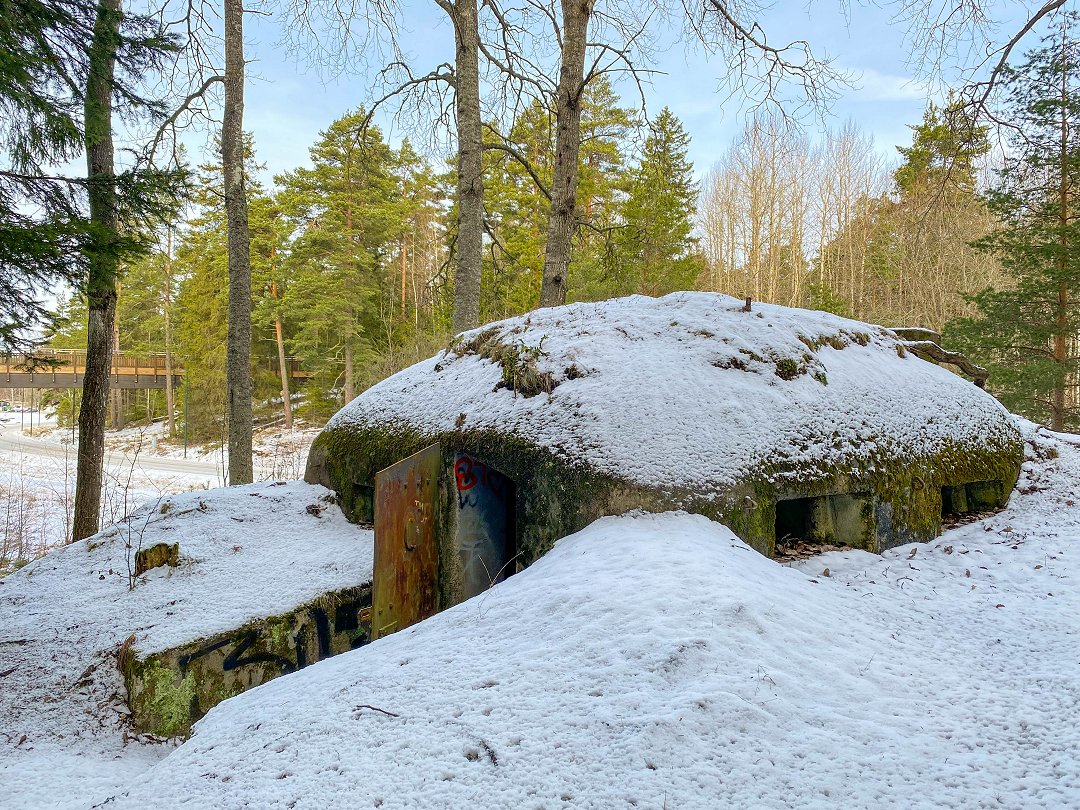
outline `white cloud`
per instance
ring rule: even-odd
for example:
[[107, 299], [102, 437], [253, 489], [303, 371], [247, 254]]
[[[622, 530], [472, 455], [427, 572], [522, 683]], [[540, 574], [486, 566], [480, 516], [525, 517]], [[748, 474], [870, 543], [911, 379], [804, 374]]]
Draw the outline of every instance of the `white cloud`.
[[850, 68], [854, 83], [856, 89], [847, 96], [852, 100], [873, 102], [888, 101], [905, 101], [926, 99], [930, 90], [924, 82], [909, 76], [885, 73], [871, 68]]

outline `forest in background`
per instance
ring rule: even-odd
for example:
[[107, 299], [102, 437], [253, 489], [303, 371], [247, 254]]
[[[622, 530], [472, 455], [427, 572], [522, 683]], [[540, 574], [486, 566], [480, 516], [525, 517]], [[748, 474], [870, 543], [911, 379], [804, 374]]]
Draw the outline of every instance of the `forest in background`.
[[[1013, 289], [1015, 281], [985, 240], [1004, 224], [987, 195], [995, 176], [988, 126], [965, 125], [960, 107], [929, 105], [922, 121], [911, 124], [912, 138], [891, 160], [853, 121], [813, 138], [782, 116], [767, 112], [755, 117], [700, 182], [686, 154], [690, 135], [666, 107], [649, 122], [621, 101], [607, 81], [590, 84], [582, 109], [580, 218], [570, 265], [568, 301], [589, 301], [630, 294], [661, 295], [681, 289], [709, 290], [791, 306], [814, 308], [883, 325], [943, 328], [979, 361], [994, 359], [955, 328], [980, 316], [977, 293]], [[366, 387], [444, 348], [451, 337], [453, 222], [452, 166], [437, 165], [405, 141], [394, 150], [374, 125], [360, 132], [366, 112], [357, 109], [334, 122], [310, 148], [311, 165], [278, 175], [269, 189], [249, 179], [254, 335], [251, 364], [261, 421], [285, 420], [279, 357], [295, 358], [311, 377], [289, 389], [296, 414], [317, 425]], [[227, 250], [219, 165], [198, 166], [196, 192], [184, 218], [160, 233], [154, 250], [126, 267], [119, 298], [115, 348], [139, 354], [166, 352], [187, 375], [173, 409], [186, 415], [192, 440], [219, 441], [224, 434]], [[482, 323], [520, 314], [537, 306], [543, 264], [553, 146], [553, 113], [534, 102], [516, 118], [505, 142], [528, 157], [537, 179], [502, 149], [485, 153], [485, 244], [480, 309]], [[117, 425], [163, 417], [168, 408], [164, 392], [116, 394], [111, 418]], [[48, 343], [59, 349], [85, 343], [85, 307], [77, 296], [68, 300], [53, 323]], [[1048, 391], [1035, 403], [1014, 396], [1013, 408], [1047, 419]], [[1075, 360], [1067, 384], [1069, 411], [1077, 410]], [[257, 174], [257, 143], [248, 135], [249, 177]], [[65, 399], [60, 415], [73, 412]]]
[[[15, 0], [0, 39], [12, 56], [0, 69], [7, 168], [0, 176], [0, 258], [15, 272], [0, 276], [0, 347], [27, 345], [26, 323], [46, 321], [46, 344], [63, 349], [87, 348], [82, 390], [65, 394], [60, 416], [80, 414], [74, 537], [88, 536], [98, 527], [104, 426], [165, 417], [170, 435], [228, 445], [229, 483], [251, 481], [252, 422], [293, 424], [293, 411], [316, 425], [367, 386], [445, 346], [453, 333], [539, 306], [687, 289], [717, 290], [756, 300], [823, 309], [884, 325], [930, 327], [990, 370], [991, 389], [1009, 408], [1059, 429], [1076, 426], [1078, 413], [1076, 174], [1080, 159], [1075, 15], [1054, 0], [1032, 11], [1011, 40], [994, 42], [980, 7], [957, 17], [931, 4], [914, 4], [902, 15], [922, 74], [942, 78], [945, 59], [958, 58], [956, 91], [928, 109], [891, 160], [853, 123], [809, 137], [783, 88], [820, 114], [846, 80], [831, 59], [817, 57], [803, 39], [770, 46], [748, 4], [659, 4], [655, 15], [619, 1], [504, 6], [492, 0], [435, 0], [454, 32], [454, 60], [417, 73], [400, 46], [408, 21], [395, 4], [271, 3], [259, 12], [280, 18], [288, 47], [332, 75], [358, 64], [369, 70], [368, 104], [334, 121], [309, 148], [310, 163], [259, 183], [259, 132], [244, 132], [245, 9], [239, 0], [223, 0], [222, 10], [180, 2], [127, 10], [121, 0]], [[700, 181], [688, 158], [690, 134], [668, 107], [646, 117], [646, 88], [658, 25], [728, 65], [728, 82], [756, 104], [744, 130]], [[143, 395], [109, 389], [109, 366], [116, 351], [164, 354], [166, 370], [183, 368], [183, 386]], [[442, 133], [450, 155], [385, 140], [374, 112], [390, 99]], [[216, 149], [194, 159], [184, 151], [185, 132], [215, 122]], [[46, 314], [35, 290], [62, 280], [76, 293]], [[51, 173], [51, 166], [82, 153], [87, 175]], [[986, 45], [987, 60], [964, 64], [964, 43]], [[1035, 29], [1042, 44], [1022, 55], [1016, 44]], [[619, 98], [612, 76], [640, 95], [632, 104]]]

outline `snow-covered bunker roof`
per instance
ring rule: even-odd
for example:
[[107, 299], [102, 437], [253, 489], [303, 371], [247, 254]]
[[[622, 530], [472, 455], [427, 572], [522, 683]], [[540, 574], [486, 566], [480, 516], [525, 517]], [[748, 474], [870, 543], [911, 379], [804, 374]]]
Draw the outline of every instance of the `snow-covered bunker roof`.
[[456, 453], [469, 453], [517, 483], [517, 546], [527, 564], [556, 541], [599, 516], [639, 508], [651, 511], [682, 508], [718, 519], [762, 551], [770, 554], [780, 531], [814, 531], [814, 525], [848, 525], [848, 540], [872, 550], [937, 534], [942, 511], [963, 511], [978, 504], [1004, 503], [1019, 471], [1023, 442], [1008, 413], [990, 395], [947, 370], [914, 357], [890, 330], [825, 313], [756, 303], [748, 313], [740, 300], [718, 294], [682, 292], [656, 299], [642, 296], [544, 309], [463, 333], [440, 355], [414, 365], [365, 391], [336, 415], [314, 443], [306, 478], [335, 488], [353, 519], [369, 519], [374, 473], [433, 443]]

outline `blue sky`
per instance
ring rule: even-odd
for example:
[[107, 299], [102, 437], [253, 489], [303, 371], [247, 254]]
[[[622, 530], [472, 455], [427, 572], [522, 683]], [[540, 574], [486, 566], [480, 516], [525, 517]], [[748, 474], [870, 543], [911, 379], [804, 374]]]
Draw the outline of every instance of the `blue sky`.
[[[894, 146], [910, 143], [909, 125], [920, 121], [928, 93], [910, 65], [904, 25], [890, 20], [890, 11], [857, 2], [844, 9], [840, 3], [820, 1], [808, 4], [777, 3], [758, 17], [773, 44], [795, 38], [807, 38], [818, 55], [830, 55], [837, 67], [853, 75], [855, 87], [844, 91], [823, 119], [807, 122], [811, 135], [822, 126], [838, 126], [849, 118], [874, 136], [879, 151], [895, 156]], [[373, 79], [361, 69], [335, 77], [325, 77], [316, 69], [297, 62], [279, 43], [282, 39], [281, 22], [271, 17], [249, 16], [247, 24], [248, 52], [254, 60], [247, 92], [245, 128], [254, 133], [259, 160], [266, 163], [270, 175], [307, 163], [309, 146], [335, 118], [371, 99]], [[645, 92], [651, 114], [668, 105], [683, 122], [692, 139], [690, 156], [700, 176], [717, 160], [745, 122], [746, 101], [719, 88], [727, 67], [721, 59], [707, 59], [699, 49], [680, 43], [674, 31], [662, 36], [654, 66], [659, 71]], [[452, 28], [431, 0], [403, 0], [403, 14], [408, 30], [401, 39], [420, 72], [452, 57]], [[383, 116], [379, 122], [394, 142], [404, 134], [423, 141], [423, 132], [409, 132]], [[1005, 6], [1005, 15], [1016, 17], [1026, 4], [1013, 2]], [[630, 102], [630, 87], [623, 87], [624, 97]]]

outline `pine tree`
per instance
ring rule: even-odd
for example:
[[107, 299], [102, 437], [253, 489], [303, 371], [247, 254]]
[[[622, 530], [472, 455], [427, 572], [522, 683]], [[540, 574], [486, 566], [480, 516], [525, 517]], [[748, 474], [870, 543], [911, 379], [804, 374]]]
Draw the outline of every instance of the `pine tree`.
[[[531, 172], [501, 150], [489, 150], [486, 164], [489, 223], [493, 245], [486, 258], [482, 312], [486, 321], [524, 312], [534, 307], [539, 299], [551, 203], [537, 184], [536, 179], [549, 191], [554, 169], [554, 115], [540, 103], [535, 101], [518, 115], [506, 140], [529, 164]], [[619, 213], [620, 182], [624, 174], [623, 153], [633, 123], [631, 110], [619, 107], [619, 99], [607, 79], [601, 76], [588, 84], [582, 100], [580, 123], [581, 140], [576, 198], [576, 227], [568, 277], [571, 300], [606, 298], [613, 288], [607, 275], [610, 235]]]
[[485, 258], [481, 305], [481, 320], [485, 322], [506, 317], [532, 309], [539, 299], [550, 202], [537, 186], [533, 174], [550, 190], [553, 155], [553, 120], [550, 112], [537, 100], [519, 113], [506, 139], [517, 152], [528, 160], [533, 173], [502, 151], [490, 150], [485, 155], [487, 184], [485, 189], [493, 247]]
[[429, 323], [431, 311], [431, 284], [441, 262], [441, 244], [444, 233], [439, 224], [441, 216], [441, 204], [445, 197], [429, 164], [416, 153], [408, 139], [405, 139], [395, 156], [394, 172], [398, 187], [394, 195], [399, 205], [398, 217], [400, 224], [397, 263], [398, 272], [395, 276], [397, 291], [397, 315], [403, 324], [411, 323], [416, 331]]
[[963, 297], [997, 280], [998, 264], [991, 257], [975, 250], [969, 243], [985, 234], [993, 225], [992, 215], [976, 194], [978, 162], [990, 149], [986, 128], [975, 124], [962, 106], [952, 100], [943, 107], [930, 103], [921, 124], [911, 127], [914, 136], [910, 147], [897, 147], [905, 162], [893, 174], [895, 194], [874, 206], [878, 219], [868, 247], [866, 299], [874, 311], [866, 314], [877, 322], [920, 325], [939, 329], [946, 320], [968, 310]]
[[588, 84], [583, 99], [578, 197], [578, 217], [582, 225], [576, 233], [569, 277], [571, 300], [599, 300], [617, 294], [620, 289], [613, 274], [614, 264], [611, 260], [613, 247], [612, 235], [616, 230], [625, 193], [621, 187], [626, 174], [625, 155], [631, 134], [636, 131], [638, 123], [632, 110], [619, 106], [620, 99], [605, 76]]
[[[994, 218], [976, 192], [979, 161], [989, 150], [986, 128], [974, 124], [962, 106], [951, 101], [942, 106], [930, 103], [920, 123], [912, 126], [912, 145], [896, 147], [904, 160], [892, 174], [892, 189], [877, 196], [863, 194], [851, 207], [846, 223], [824, 247], [817, 261], [818, 281], [808, 286], [806, 300], [811, 306], [829, 308], [869, 321], [894, 325], [917, 325], [940, 330], [947, 320], [973, 312], [964, 297], [1000, 279], [1000, 267], [991, 255], [978, 252], [970, 243], [993, 228]], [[831, 289], [825, 279], [840, 282]]]
[[1080, 293], [1080, 213], [1076, 194], [1080, 177], [1080, 95], [1075, 94], [1080, 73], [1080, 44], [1070, 36], [1078, 16], [1071, 12], [1059, 16], [1060, 29], [1027, 55], [1024, 64], [1008, 68], [1004, 75], [1007, 104], [999, 117], [1016, 126], [1009, 132], [1011, 150], [987, 200], [1003, 224], [977, 244], [998, 258], [1014, 282], [1008, 289], [988, 289], [972, 297], [980, 315], [951, 324], [950, 334], [969, 354], [989, 367], [991, 387], [1008, 407], [1060, 430], [1078, 425], [1078, 328], [1077, 297]]
[[989, 151], [990, 147], [987, 137], [987, 128], [973, 122], [964, 107], [955, 101], [949, 101], [943, 108], [931, 102], [924, 113], [922, 124], [908, 127], [913, 131], [912, 146], [896, 148], [905, 161], [893, 174], [899, 196], [911, 198], [926, 193], [945, 195], [961, 193], [972, 194], [976, 187], [977, 160]]
[[288, 259], [291, 282], [283, 298], [297, 325], [292, 345], [307, 369], [315, 375], [316, 389], [328, 390], [339, 386], [347, 402], [359, 392], [359, 382], [373, 382], [369, 368], [379, 333], [378, 302], [386, 280], [386, 263], [391, 243], [400, 237], [398, 185], [392, 173], [395, 158], [376, 127], [364, 127], [365, 115], [361, 109], [333, 122], [311, 149], [313, 169], [300, 168], [277, 179], [282, 186], [281, 203], [299, 235], [290, 246]]

